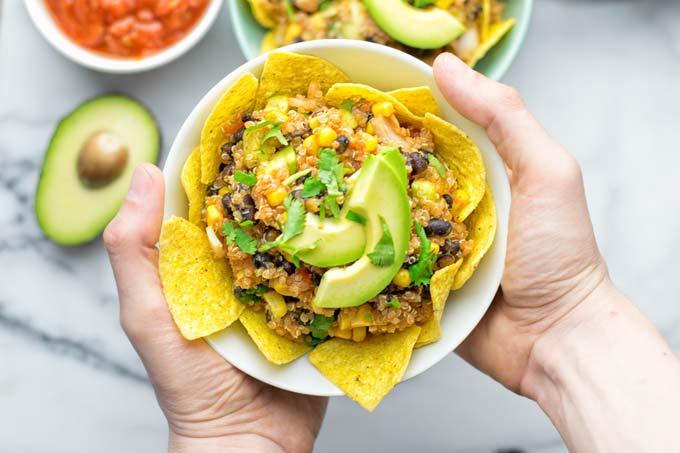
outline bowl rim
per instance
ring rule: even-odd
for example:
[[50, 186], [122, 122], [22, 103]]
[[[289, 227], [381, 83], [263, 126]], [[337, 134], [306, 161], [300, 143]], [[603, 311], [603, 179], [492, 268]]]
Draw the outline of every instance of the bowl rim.
[[107, 73], [120, 74], [144, 72], [164, 65], [182, 56], [201, 40], [214, 23], [223, 5], [223, 0], [210, 0], [210, 3], [201, 18], [188, 33], [177, 42], [157, 53], [140, 59], [129, 59], [109, 57], [87, 49], [77, 44], [64, 34], [54, 21], [43, 0], [24, 0], [24, 5], [34, 25], [43, 37], [51, 46], [68, 59], [90, 69]]
[[[514, 39], [514, 43], [512, 47], [498, 58], [498, 62], [494, 64], [493, 68], [485, 74], [488, 78], [498, 81], [501, 80], [515, 60], [526, 39], [532, 14], [533, 14], [534, 0], [519, 0], [524, 4], [521, 16], [515, 16], [516, 23], [513, 32], [517, 35]], [[237, 4], [243, 0], [229, 0], [228, 7], [230, 20], [235, 37], [242, 54], [248, 60], [256, 58], [261, 54], [252, 54], [245, 30], [245, 22], [241, 17], [241, 9]], [[265, 30], [261, 25], [255, 24]]]
[[[474, 318], [447, 343], [442, 345], [437, 352], [430, 350], [430, 359], [417, 367], [413, 364], [413, 357], [406, 372], [400, 382], [404, 382], [420, 374], [437, 364], [455, 349], [473, 330], [485, 314], [492, 302], [500, 282], [504, 267], [509, 213], [510, 187], [503, 162], [483, 129], [477, 125], [473, 125], [476, 130], [483, 135], [485, 142], [483, 146], [491, 151], [483, 154], [487, 168], [487, 180], [494, 189], [494, 196], [498, 217], [496, 236], [492, 248], [485, 258], [491, 260], [490, 255], [494, 255], [493, 267], [489, 269], [486, 281], [480, 283], [485, 290], [487, 298], [479, 304]], [[180, 128], [173, 142], [165, 162], [163, 170], [166, 182], [166, 192], [164, 218], [169, 218], [178, 211], [172, 208], [176, 201], [172, 193], [184, 193], [178, 180], [184, 161], [180, 156], [186, 157], [196, 143], [188, 148], [181, 145], [188, 140], [184, 137], [194, 134], [199, 121], [207, 116], [223, 92], [230, 86], [245, 72], [258, 73], [269, 53], [267, 53], [245, 63], [232, 71], [210, 88], [194, 107]], [[413, 65], [434, 82], [431, 67], [413, 56], [389, 47], [363, 41], [333, 39], [303, 42], [276, 50], [308, 54], [314, 54], [330, 47], [346, 49], [350, 52], [362, 51], [382, 53], [399, 60], [403, 64]], [[345, 394], [328, 380], [329, 385], [325, 390], [311, 389], [303, 384], [286, 382], [271, 373], [258, 374], [254, 369], [258, 368], [250, 359], [228, 358], [219, 345], [220, 339], [215, 337], [225, 333], [230, 335], [237, 330], [235, 325], [204, 339], [219, 355], [245, 373], [273, 386], [297, 393], [321, 396], [339, 396]], [[428, 347], [414, 351], [414, 355], [419, 351], [423, 351]], [[470, 126], [474, 123], [461, 119]], [[476, 278], [475, 274], [466, 287]], [[461, 116], [455, 110], [451, 109], [456, 115]], [[496, 175], [490, 179], [491, 174]]]

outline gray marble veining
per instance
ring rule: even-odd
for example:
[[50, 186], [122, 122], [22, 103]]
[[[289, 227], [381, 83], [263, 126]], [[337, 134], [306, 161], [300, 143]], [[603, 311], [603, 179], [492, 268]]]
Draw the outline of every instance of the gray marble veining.
[[[33, 194], [46, 144], [57, 120], [84, 99], [106, 91], [123, 91], [143, 100], [156, 114], [163, 133], [164, 153], [191, 108], [209, 87], [243, 61], [233, 39], [225, 10], [204, 40], [186, 56], [164, 68], [139, 75], [110, 76], [83, 69], [62, 58], [37, 34], [19, 0], [9, 0], [2, 5], [0, 32], [0, 408], [0, 452], [161, 451], [165, 446], [166, 426], [140, 363], [119, 327], [115, 287], [101, 241], [68, 250], [43, 239], [33, 216]], [[533, 23], [525, 46], [505, 80], [521, 89], [528, 104], [548, 128], [582, 163], [595, 230], [613, 277], [662, 330], [676, 351], [680, 351], [679, 267], [675, 258], [680, 254], [680, 192], [675, 188], [680, 160], [678, 139], [680, 92], [680, 3], [673, 1], [537, 0]], [[531, 452], [552, 453], [565, 450], [552, 426], [532, 402], [512, 394], [452, 355], [430, 371], [402, 385], [371, 416], [346, 399], [333, 399], [317, 447], [322, 452], [340, 452], [351, 446], [357, 451], [432, 451], [489, 452], [499, 448], [519, 447]]]

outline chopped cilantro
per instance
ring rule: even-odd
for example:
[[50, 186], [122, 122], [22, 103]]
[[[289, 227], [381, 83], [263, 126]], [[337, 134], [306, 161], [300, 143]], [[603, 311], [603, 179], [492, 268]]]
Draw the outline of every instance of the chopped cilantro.
[[435, 155], [429, 152], [428, 156], [428, 160], [429, 164], [433, 166], [437, 171], [439, 175], [443, 178], [446, 176], [446, 172], [441, 162], [437, 159]]
[[267, 120], [259, 123], [250, 127], [246, 128], [246, 131], [249, 132], [256, 131], [270, 125], [274, 124], [272, 120]]
[[281, 122], [273, 123], [273, 127], [266, 133], [262, 139], [261, 144], [263, 144], [271, 138], [276, 138], [282, 146], [288, 146], [288, 140], [284, 136], [280, 128]]
[[346, 216], [347, 219], [354, 222], [365, 226], [367, 219], [363, 216], [354, 211], [350, 210], [349, 210]]
[[319, 168], [318, 177], [324, 184], [329, 195], [341, 195], [343, 190], [345, 190], [345, 186], [343, 178], [344, 174], [344, 165], [340, 163], [337, 155], [332, 149], [326, 148], [321, 148], [318, 153], [318, 164]]
[[287, 241], [297, 236], [303, 232], [305, 225], [305, 218], [306, 212], [301, 201], [288, 196], [284, 201], [284, 205], [287, 214], [285, 223], [282, 229], [282, 233], [275, 241], [265, 243], [260, 247], [259, 251], [266, 251], [277, 246], [293, 255], [299, 251], [287, 245]]
[[249, 173], [244, 172], [238, 169], [234, 174], [234, 180], [238, 182], [242, 183], [248, 186], [254, 186], [258, 180], [255, 174]]
[[327, 195], [323, 201], [323, 205], [333, 218], [338, 218], [340, 214], [340, 207], [337, 201], [337, 195]]
[[252, 304], [263, 301], [261, 295], [270, 290], [267, 286], [261, 284], [256, 287], [249, 289], [243, 289], [239, 287], [234, 287], [233, 291], [235, 296], [241, 301], [250, 304]]
[[393, 297], [385, 304], [387, 307], [394, 308], [401, 308], [401, 304], [399, 300], [395, 297]]
[[315, 314], [314, 320], [308, 325], [310, 329], [312, 337], [318, 339], [322, 340], [328, 337], [328, 332], [332, 326], [334, 318], [319, 314]]
[[303, 189], [300, 195], [302, 198], [306, 198], [313, 197], [319, 194], [324, 190], [325, 186], [319, 178], [313, 176], [305, 180], [304, 184]]
[[375, 247], [374, 251], [367, 254], [368, 257], [372, 264], [381, 267], [391, 266], [394, 263], [395, 253], [393, 240], [389, 229], [382, 216], [380, 216], [380, 222], [382, 227], [383, 233]]
[[246, 220], [239, 223], [239, 226], [243, 228], [247, 228], [252, 227], [255, 223], [254, 221], [250, 220]]
[[408, 270], [414, 285], [425, 285], [430, 283], [430, 278], [433, 273], [433, 268], [437, 257], [430, 247], [430, 243], [421, 224], [414, 222], [414, 228], [415, 228], [420, 240], [419, 257], [417, 262], [409, 267]]
[[354, 104], [350, 99], [346, 99], [340, 104], [340, 108], [347, 111], [351, 112], [354, 105]]
[[235, 227], [233, 223], [229, 222], [223, 225], [223, 233], [226, 238], [227, 244], [236, 244], [244, 253], [251, 254], [255, 254], [257, 250], [257, 241], [250, 236], [249, 234], [240, 228]]

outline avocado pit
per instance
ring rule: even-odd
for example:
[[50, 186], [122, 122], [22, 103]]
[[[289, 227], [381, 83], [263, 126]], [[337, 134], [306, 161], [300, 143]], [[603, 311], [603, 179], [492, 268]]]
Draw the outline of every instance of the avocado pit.
[[127, 163], [129, 155], [128, 148], [119, 135], [109, 131], [104, 130], [95, 132], [85, 141], [78, 156], [77, 167], [78, 175], [81, 181], [86, 185], [92, 187], [100, 187], [108, 184], [115, 180], [123, 171]]

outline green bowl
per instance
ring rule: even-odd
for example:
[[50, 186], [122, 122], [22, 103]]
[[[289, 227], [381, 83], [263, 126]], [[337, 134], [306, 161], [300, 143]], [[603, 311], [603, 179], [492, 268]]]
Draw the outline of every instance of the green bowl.
[[[532, 10], [533, 0], [506, 0], [507, 5], [505, 13], [506, 17], [515, 17], [516, 23], [512, 30], [477, 63], [475, 69], [492, 79], [497, 80], [501, 79], [515, 58], [523, 42], [527, 32]], [[259, 55], [262, 40], [267, 30], [257, 23], [253, 16], [246, 0], [229, 0], [228, 3], [232, 26], [240, 48], [245, 57], [250, 60]]]

